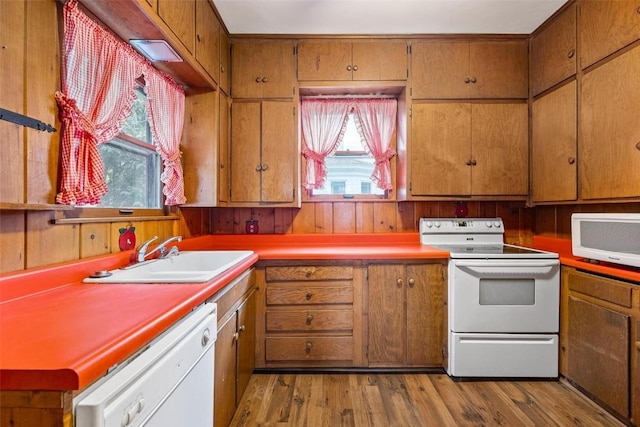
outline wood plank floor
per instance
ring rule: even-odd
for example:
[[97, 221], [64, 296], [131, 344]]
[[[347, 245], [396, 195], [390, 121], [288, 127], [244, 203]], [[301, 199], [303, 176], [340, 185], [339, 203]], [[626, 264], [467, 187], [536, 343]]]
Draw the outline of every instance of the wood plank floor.
[[230, 426], [306, 426], [310, 427], [365, 426], [400, 426], [404, 427], [451, 426], [622, 426], [615, 419], [561, 382], [549, 381], [454, 381], [444, 374], [254, 374]]

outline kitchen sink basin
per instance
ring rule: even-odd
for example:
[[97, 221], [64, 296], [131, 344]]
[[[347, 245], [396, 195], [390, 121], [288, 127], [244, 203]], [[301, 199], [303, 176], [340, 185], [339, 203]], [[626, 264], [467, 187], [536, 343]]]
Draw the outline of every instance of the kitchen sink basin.
[[218, 275], [231, 268], [252, 255], [254, 251], [183, 251], [176, 255], [161, 259], [154, 259], [123, 268], [109, 271], [98, 272], [83, 280], [84, 283], [145, 283], [149, 284], [156, 283], [202, 283], [213, 279]]

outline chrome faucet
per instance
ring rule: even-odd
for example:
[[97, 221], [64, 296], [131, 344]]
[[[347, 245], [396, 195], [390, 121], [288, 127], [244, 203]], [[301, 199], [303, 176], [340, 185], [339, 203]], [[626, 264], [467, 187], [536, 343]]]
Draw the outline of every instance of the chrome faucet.
[[172, 242], [175, 241], [181, 242], [182, 238], [181, 236], [174, 236], [157, 245], [154, 249], [148, 252], [147, 251], [149, 245], [159, 237], [155, 236], [150, 239], [142, 244], [136, 251], [136, 256], [137, 262], [144, 262], [146, 258], [157, 252], [159, 252], [158, 258], [163, 258], [174, 255], [178, 255], [178, 249], [175, 245], [169, 249], [167, 249], [167, 245]]

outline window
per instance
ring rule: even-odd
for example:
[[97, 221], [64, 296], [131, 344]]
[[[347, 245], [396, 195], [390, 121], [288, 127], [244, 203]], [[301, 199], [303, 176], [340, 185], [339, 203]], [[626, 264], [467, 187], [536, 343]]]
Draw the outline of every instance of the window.
[[[384, 191], [376, 186], [370, 179], [373, 172], [375, 161], [372, 155], [366, 150], [356, 125], [352, 111], [348, 116], [347, 124], [343, 138], [334, 154], [326, 158], [327, 178], [323, 188], [311, 190], [313, 195], [327, 195], [336, 194], [359, 195], [366, 194], [383, 195]], [[341, 191], [337, 191], [337, 184], [342, 184]]]
[[162, 202], [160, 183], [161, 164], [160, 157], [155, 148], [152, 137], [147, 117], [147, 98], [141, 86], [135, 90], [136, 98], [132, 107], [132, 112], [118, 136], [112, 140], [98, 146], [103, 161], [105, 172], [105, 180], [109, 190], [107, 194], [103, 197], [98, 207], [132, 208], [148, 208], [157, 209], [161, 208]]

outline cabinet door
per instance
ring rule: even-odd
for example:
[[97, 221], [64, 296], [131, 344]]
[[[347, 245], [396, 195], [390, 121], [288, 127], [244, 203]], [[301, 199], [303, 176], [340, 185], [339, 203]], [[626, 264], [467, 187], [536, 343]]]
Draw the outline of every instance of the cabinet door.
[[195, 0], [185, 0], [181, 1], [167, 0], [158, 0], [157, 10], [159, 15], [193, 56], [195, 52], [195, 30], [196, 25], [195, 18]]
[[231, 51], [229, 38], [224, 29], [220, 25], [219, 32], [219, 47], [220, 51], [219, 53], [220, 63], [219, 80], [218, 82], [221, 90], [228, 95], [230, 94], [230, 81], [231, 79], [230, 60]]
[[281, 203], [294, 201], [294, 193], [296, 177], [298, 153], [294, 130], [295, 122], [293, 102], [265, 101], [262, 104], [262, 143], [261, 166], [261, 192], [260, 201]]
[[406, 301], [407, 313], [407, 366], [441, 366], [443, 357], [441, 345], [442, 341], [443, 313], [443, 288], [444, 284], [442, 266], [438, 265], [408, 265], [406, 269], [407, 285], [407, 297]]
[[218, 333], [215, 345], [214, 414], [214, 426], [228, 426], [235, 412], [236, 406], [236, 388], [237, 378], [236, 355], [236, 316], [232, 315], [223, 325], [218, 325]]
[[419, 42], [412, 44], [412, 76], [411, 80], [412, 94], [413, 99], [436, 98], [469, 98], [470, 82], [466, 81], [469, 77], [469, 42]]
[[256, 332], [255, 328], [256, 318], [256, 297], [255, 290], [251, 290], [251, 294], [238, 310], [237, 318], [238, 320], [238, 343], [237, 352], [238, 364], [236, 401], [236, 405], [238, 405], [248, 384], [255, 367]]
[[261, 184], [261, 156], [260, 152], [261, 134], [261, 102], [233, 102], [231, 112], [231, 168], [230, 172], [231, 190], [231, 202], [251, 202], [260, 200]]
[[471, 98], [528, 98], [528, 59], [528, 46], [526, 40], [521, 41], [479, 42], [471, 42], [469, 48], [469, 73], [470, 77], [469, 92]]
[[219, 129], [218, 152], [218, 200], [225, 203], [229, 201], [230, 183], [230, 107], [230, 100], [223, 92], [219, 92]]
[[574, 4], [557, 17], [551, 24], [531, 40], [531, 79], [532, 93], [535, 95], [568, 78], [576, 73], [576, 5]]
[[471, 158], [470, 146], [471, 136], [471, 107], [469, 103], [423, 104], [414, 103], [412, 107], [411, 168], [410, 186], [412, 195], [469, 195], [471, 191], [470, 166], [466, 164]]
[[637, 197], [640, 193], [640, 126], [638, 126], [638, 114], [640, 107], [640, 46], [597, 68], [583, 76], [581, 88], [581, 105], [579, 123], [579, 143], [578, 147], [579, 195], [581, 199], [600, 199], [630, 197]]
[[298, 81], [341, 80], [352, 80], [352, 50], [351, 43], [331, 42], [317, 42], [311, 41], [298, 43]]
[[405, 362], [406, 322], [404, 303], [405, 299], [405, 267], [401, 265], [369, 265], [368, 270], [368, 327], [369, 331], [368, 342], [368, 356], [370, 366], [402, 366]]
[[580, 25], [579, 32], [581, 51], [580, 65], [583, 69], [603, 58], [640, 38], [640, 0], [589, 0], [580, 2]]
[[633, 392], [632, 394], [633, 400], [632, 419], [635, 424], [640, 424], [640, 319], [636, 322], [636, 326], [635, 350], [633, 350], [635, 354], [635, 375], [632, 377], [634, 378], [632, 386], [633, 388]]
[[352, 43], [353, 69], [353, 80], [407, 80], [407, 47], [405, 42], [369, 42]]
[[219, 35], [220, 25], [209, 0], [196, 0], [196, 15], [195, 56], [198, 61], [213, 79], [219, 83], [220, 72], [219, 61]]
[[264, 77], [262, 67], [262, 44], [248, 43], [234, 43], [231, 49], [231, 65], [232, 69], [231, 88], [231, 94], [233, 98], [261, 98], [263, 86], [262, 80]]
[[472, 138], [471, 192], [475, 195], [528, 195], [528, 108], [526, 104], [521, 104], [472, 104]]
[[563, 201], [576, 200], [577, 196], [576, 143], [577, 123], [576, 90], [576, 82], [574, 81], [534, 101], [532, 107], [532, 147], [531, 151], [532, 183], [532, 198], [533, 202], [552, 201]]
[[569, 296], [569, 326], [568, 377], [589, 393], [612, 408], [624, 417], [629, 417], [629, 357], [630, 321], [629, 316], [598, 306], [577, 298]]
[[271, 42], [262, 45], [262, 98], [290, 98], [294, 95], [293, 90], [295, 83], [295, 64], [294, 47], [292, 42]]

